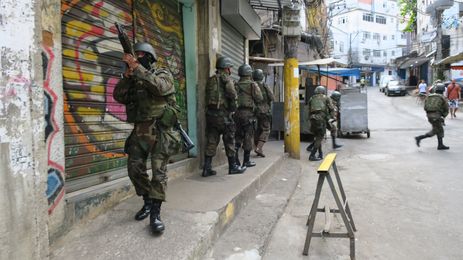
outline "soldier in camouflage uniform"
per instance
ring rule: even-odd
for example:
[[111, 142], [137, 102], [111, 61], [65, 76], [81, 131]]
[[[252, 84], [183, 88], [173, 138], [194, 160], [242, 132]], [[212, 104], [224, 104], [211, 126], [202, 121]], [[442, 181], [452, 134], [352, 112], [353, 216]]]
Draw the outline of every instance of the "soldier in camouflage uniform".
[[443, 126], [445, 117], [449, 114], [449, 108], [448, 103], [444, 97], [443, 94], [445, 90], [445, 85], [439, 82], [435, 88], [435, 93], [431, 94], [426, 98], [424, 106], [424, 110], [426, 111], [428, 120], [432, 126], [432, 130], [425, 134], [415, 137], [417, 147], [419, 147], [422, 139], [430, 137], [437, 135], [438, 143], [437, 150], [447, 150], [450, 148], [443, 144], [444, 131]]
[[[144, 204], [141, 210], [136, 213], [135, 220], [142, 220], [150, 215], [150, 228], [155, 233], [162, 233], [165, 227], [160, 217], [161, 204], [166, 198], [167, 174], [167, 164], [170, 156], [178, 152], [181, 146], [179, 133], [173, 129], [177, 119], [177, 110], [173, 77], [168, 70], [153, 67], [157, 59], [153, 47], [147, 43], [137, 43], [133, 46], [137, 57], [134, 57], [130, 54], [124, 54], [123, 60], [128, 66], [123, 78], [119, 81], [114, 90], [113, 96], [116, 101], [125, 105], [127, 116], [127, 122], [134, 124], [134, 128], [126, 141], [124, 150], [128, 155], [128, 175], [134, 186], [137, 195], [143, 197]], [[153, 176], [150, 181], [147, 171], [146, 161], [150, 155]]]
[[[315, 95], [310, 98], [309, 103], [309, 107], [310, 129], [315, 138], [314, 145], [311, 150], [309, 158], [310, 161], [318, 161], [323, 159], [323, 154], [322, 150], [321, 145], [322, 140], [326, 132], [326, 124], [330, 119], [335, 117], [334, 108], [330, 99], [330, 98], [325, 95], [326, 91], [323, 86], [318, 86], [314, 92]], [[317, 151], [319, 152], [319, 157], [314, 157]]]
[[225, 151], [228, 158], [229, 168], [229, 174], [242, 174], [247, 169], [244, 167], [240, 167], [235, 160], [235, 124], [232, 117], [237, 108], [237, 93], [235, 89], [234, 84], [230, 76], [232, 64], [230, 58], [221, 56], [217, 61], [216, 66], [217, 71], [215, 75], [209, 78], [206, 88], [206, 137], [205, 160], [202, 173], [202, 177], [206, 177], [216, 175], [216, 171], [212, 170], [212, 158], [216, 153], [217, 146], [220, 140], [220, 135], [222, 135], [223, 142], [225, 147]]
[[257, 83], [259, 87], [263, 97], [263, 101], [257, 105], [256, 109], [257, 119], [257, 129], [254, 138], [254, 142], [256, 147], [255, 152], [259, 157], [265, 157], [263, 151], [263, 147], [265, 143], [268, 139], [270, 133], [271, 121], [272, 114], [271, 113], [271, 105], [274, 100], [274, 96], [271, 90], [265, 82], [263, 81], [264, 77], [263, 71], [260, 69], [255, 69], [252, 75], [254, 81]]
[[[339, 112], [340, 110], [340, 103], [341, 93], [337, 91], [333, 91], [331, 95], [330, 96], [331, 101], [333, 105], [334, 112], [332, 113], [336, 116], [332, 118], [328, 118], [327, 125], [327, 129], [331, 131], [330, 132], [332, 140], [332, 145], [333, 149], [336, 149], [342, 147], [342, 145], [336, 143], [337, 132], [340, 118]], [[311, 151], [311, 150], [315, 143], [315, 139], [306, 149], [307, 151]]]
[[256, 115], [255, 113], [256, 105], [263, 101], [263, 97], [259, 87], [251, 78], [252, 74], [252, 70], [251, 66], [247, 64], [244, 64], [239, 67], [238, 73], [241, 79], [235, 84], [238, 94], [238, 109], [235, 115], [235, 120], [237, 127], [237, 131], [235, 136], [236, 142], [235, 149], [236, 147], [236, 161], [239, 162], [238, 156], [238, 152], [242, 145], [244, 151], [243, 166], [252, 167], [256, 165], [255, 162], [250, 161], [250, 154], [253, 145], [254, 129], [256, 122]]

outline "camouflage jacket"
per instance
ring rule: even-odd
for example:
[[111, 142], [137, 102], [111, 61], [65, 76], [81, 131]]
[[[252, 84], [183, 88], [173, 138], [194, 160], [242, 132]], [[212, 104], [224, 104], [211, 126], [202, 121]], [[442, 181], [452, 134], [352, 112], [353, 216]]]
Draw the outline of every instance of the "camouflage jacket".
[[237, 100], [238, 96], [235, 88], [234, 83], [230, 76], [224, 71], [220, 71], [216, 73], [216, 74], [209, 78], [206, 87], [206, 106], [207, 113], [218, 114], [227, 114], [236, 111], [237, 107]]
[[261, 91], [263, 97], [263, 101], [258, 104], [257, 105], [257, 113], [265, 114], [270, 115], [271, 113], [271, 104], [274, 100], [274, 96], [271, 89], [268, 86], [268, 85], [263, 82], [256, 82], [258, 85]]
[[120, 80], [115, 87], [113, 94], [114, 99], [118, 102], [126, 105], [127, 121], [131, 123], [135, 123], [148, 121], [160, 118], [164, 113], [167, 106], [176, 106], [175, 90], [173, 77], [169, 71], [165, 69], [158, 69], [148, 70], [141, 66], [139, 66], [134, 71], [132, 76]]

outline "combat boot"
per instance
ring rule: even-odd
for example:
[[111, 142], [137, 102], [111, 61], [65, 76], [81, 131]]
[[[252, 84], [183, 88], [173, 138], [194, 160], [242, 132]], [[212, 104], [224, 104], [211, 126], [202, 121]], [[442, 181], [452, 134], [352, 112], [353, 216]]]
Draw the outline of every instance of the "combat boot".
[[423, 135], [417, 136], [415, 138], [416, 144], [419, 148], [420, 146], [420, 144], [421, 140], [427, 138], [431, 136], [427, 134]]
[[443, 139], [442, 137], [438, 137], [438, 145], [437, 149], [440, 150], [448, 150], [449, 148], [449, 147], [444, 145], [443, 143]]
[[333, 135], [332, 138], [332, 145], [333, 149], [341, 148], [343, 146], [341, 145], [336, 143], [336, 139]]
[[246, 167], [241, 167], [236, 163], [235, 158], [234, 156], [229, 156], [231, 157], [228, 157], [229, 170], [229, 174], [242, 174], [246, 169]]
[[165, 227], [162, 221], [161, 220], [160, 213], [162, 201], [160, 200], [154, 200], [150, 216], [150, 223], [151, 231], [155, 234], [161, 234], [164, 232], [165, 228]]
[[143, 196], [144, 204], [142, 208], [135, 214], [135, 219], [139, 221], [144, 219], [150, 215], [150, 212], [152, 208], [153, 200], [147, 197], [148, 196]]
[[256, 166], [256, 163], [252, 161], [250, 161], [250, 151], [244, 151], [243, 167], [244, 166], [248, 167], [252, 167]]
[[307, 145], [306, 151], [310, 152], [312, 149], [314, 145], [314, 142], [312, 142], [308, 147]]
[[264, 144], [266, 143], [262, 141], [258, 141], [257, 145], [256, 146], [255, 153], [258, 155], [256, 156], [265, 157], [265, 154], [263, 153], [263, 149], [262, 149]]
[[207, 177], [211, 176], [216, 175], [216, 171], [212, 170], [212, 165], [211, 167], [212, 161], [212, 157], [210, 156], [206, 156], [205, 159], [202, 173], [202, 177]]
[[313, 146], [311, 152], [309, 156], [309, 161], [318, 161], [322, 159], [318, 157], [315, 157], [315, 153], [317, 152], [317, 148], [316, 150]]

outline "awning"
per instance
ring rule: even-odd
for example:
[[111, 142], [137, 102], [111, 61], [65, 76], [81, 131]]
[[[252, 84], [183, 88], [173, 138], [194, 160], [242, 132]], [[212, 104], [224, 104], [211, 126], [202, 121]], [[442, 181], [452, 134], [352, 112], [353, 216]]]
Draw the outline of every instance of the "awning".
[[[300, 66], [304, 65], [308, 66], [312, 66], [316, 65], [325, 66], [333, 65], [340, 66], [347, 66], [347, 64], [343, 63], [336, 59], [332, 58], [324, 58], [326, 59], [321, 59], [310, 61], [302, 61], [297, 64]], [[267, 65], [270, 66], [277, 66], [275, 67], [281, 66], [279, 67], [284, 66], [284, 63], [275, 63]]]
[[438, 65], [449, 64], [457, 62], [463, 60], [463, 52], [461, 52], [458, 54], [447, 57], [443, 59], [438, 62], [435, 63], [435, 65]]
[[304, 65], [298, 67], [302, 70], [306, 70], [315, 73], [321, 72], [320, 73], [321, 75], [338, 76], [355, 76], [359, 78], [360, 78], [360, 69], [358, 68], [320, 68], [320, 71], [319, 71], [317, 67], [311, 67]]
[[282, 9], [284, 7], [283, 6], [291, 4], [291, 0], [250, 0], [249, 2], [252, 7], [256, 9], [271, 10], [277, 11]]
[[412, 58], [408, 59], [405, 61], [400, 65], [400, 69], [404, 69], [412, 67], [416, 67], [421, 65], [427, 62], [429, 62], [430, 58], [426, 57], [415, 57], [417, 58]]

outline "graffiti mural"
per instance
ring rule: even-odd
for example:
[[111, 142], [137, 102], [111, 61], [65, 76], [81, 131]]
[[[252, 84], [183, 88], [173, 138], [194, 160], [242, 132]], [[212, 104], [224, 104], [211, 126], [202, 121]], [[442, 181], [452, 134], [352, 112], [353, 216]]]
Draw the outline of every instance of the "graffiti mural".
[[[180, 25], [181, 21], [174, 22], [167, 14], [157, 12], [163, 7], [152, 4], [145, 11], [150, 14], [156, 14], [165, 19], [158, 18], [163, 29], [159, 26], [143, 27], [144, 34], [134, 34], [132, 13], [137, 11], [132, 10], [132, 4], [131, 0], [119, 1], [99, 1], [95, 0], [69, 1], [62, 0], [62, 11], [63, 73], [65, 138], [66, 178], [75, 178], [109, 172], [125, 167], [126, 159], [123, 149], [125, 140], [133, 126], [126, 123], [125, 107], [114, 100], [112, 94], [115, 86], [120, 79], [122, 64], [122, 49], [118, 40], [114, 22], [118, 22], [123, 25], [130, 38], [140, 40], [147, 40], [146, 36], [155, 47], [161, 64], [170, 70], [174, 75], [180, 106], [186, 107], [186, 98], [183, 56], [183, 34]], [[136, 24], [144, 24], [142, 17], [138, 17]], [[136, 1], [135, 9], [144, 1]], [[153, 3], [160, 3], [157, 1], [149, 1]], [[187, 116], [182, 116], [185, 121]]]
[[57, 135], [60, 134], [60, 129], [57, 122], [61, 113], [56, 113], [61, 104], [59, 96], [54, 89], [61, 86], [52, 86], [51, 80], [52, 74], [52, 68], [54, 64], [55, 58], [52, 48], [53, 43], [52, 40], [51, 33], [44, 31], [43, 36], [44, 40], [42, 52], [42, 60], [44, 76], [44, 94], [45, 98], [44, 102], [45, 118], [45, 139], [47, 150], [48, 171], [47, 182], [47, 187], [46, 194], [49, 207], [48, 212], [51, 214], [64, 195], [64, 181], [63, 177], [64, 171], [64, 166], [60, 163], [63, 159], [62, 150], [56, 147], [62, 147], [61, 139], [57, 140]]
[[[182, 19], [179, 10], [179, 6], [177, 1], [162, 1], [158, 0], [152, 1], [142, 0], [144, 1], [137, 1], [135, 7], [135, 15], [137, 18], [137, 39], [150, 42], [155, 48], [159, 59], [158, 63], [163, 67], [169, 68], [175, 79], [175, 86], [177, 90], [177, 102], [184, 113], [182, 113], [182, 121], [186, 121], [186, 111], [187, 107], [186, 98], [186, 91], [184, 61], [184, 45]], [[184, 126], [187, 122], [182, 122]]]

